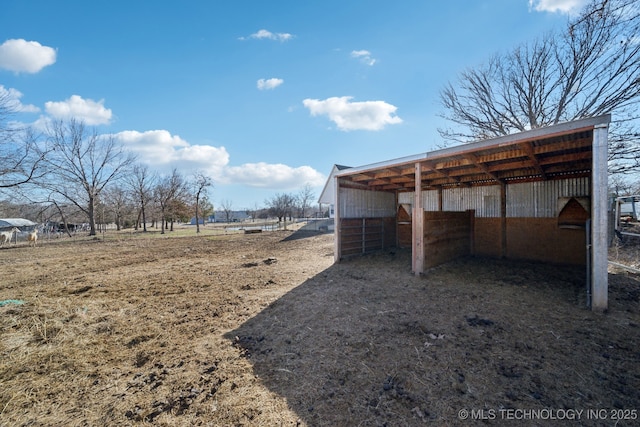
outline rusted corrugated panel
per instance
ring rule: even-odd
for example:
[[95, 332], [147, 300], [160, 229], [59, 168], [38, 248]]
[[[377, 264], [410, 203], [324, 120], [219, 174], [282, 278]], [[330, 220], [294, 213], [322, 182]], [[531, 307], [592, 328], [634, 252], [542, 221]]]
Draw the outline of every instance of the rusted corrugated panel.
[[559, 180], [519, 183], [508, 185], [506, 189], [507, 193], [507, 217], [516, 218], [549, 218], [557, 216], [558, 200], [561, 197], [589, 197], [590, 193], [590, 183], [588, 177]]
[[500, 186], [480, 186], [478, 187], [452, 188], [443, 191], [443, 211], [463, 211], [473, 209], [476, 217], [500, 217]]
[[339, 199], [340, 203], [339, 210], [339, 214], [341, 218], [367, 218], [394, 217], [396, 213], [395, 198], [395, 194], [387, 192], [362, 190], [360, 189], [340, 188], [340, 195]]

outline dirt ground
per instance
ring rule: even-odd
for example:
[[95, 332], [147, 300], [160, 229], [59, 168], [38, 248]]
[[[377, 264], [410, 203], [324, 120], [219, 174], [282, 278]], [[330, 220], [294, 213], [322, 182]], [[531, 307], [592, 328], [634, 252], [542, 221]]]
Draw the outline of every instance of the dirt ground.
[[[298, 426], [541, 425], [631, 426], [640, 424], [640, 284], [637, 276], [619, 268], [609, 274], [610, 311], [602, 315], [586, 310], [585, 270], [532, 263], [466, 258], [442, 265], [417, 278], [410, 271], [410, 253], [398, 250], [360, 257], [333, 266], [333, 234], [281, 231], [269, 233], [157, 238], [139, 235], [103, 240], [84, 239], [49, 241], [34, 249], [22, 244], [0, 249], [0, 426]], [[628, 243], [612, 248], [612, 257], [630, 264], [639, 262], [637, 245]]]

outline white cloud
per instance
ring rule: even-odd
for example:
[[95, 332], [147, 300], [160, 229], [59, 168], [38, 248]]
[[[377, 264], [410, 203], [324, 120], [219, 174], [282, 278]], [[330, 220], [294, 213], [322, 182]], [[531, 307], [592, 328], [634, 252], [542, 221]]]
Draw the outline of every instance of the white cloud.
[[308, 166], [292, 167], [282, 164], [269, 164], [262, 162], [257, 163], [249, 163], [238, 166], [225, 168], [224, 179], [226, 183], [241, 184], [258, 188], [278, 189], [285, 190], [297, 188], [307, 183], [313, 186], [318, 186], [323, 185], [326, 180], [325, 176], [312, 168]]
[[125, 131], [117, 133], [113, 136], [124, 145], [125, 149], [137, 156], [140, 162], [146, 164], [162, 173], [169, 173], [174, 167], [186, 174], [190, 171], [200, 170], [206, 173], [219, 184], [237, 184], [251, 187], [283, 190], [287, 190], [300, 187], [301, 183], [308, 183], [313, 186], [323, 185], [326, 177], [309, 166], [291, 167], [283, 164], [249, 163], [238, 166], [229, 166], [229, 154], [224, 147], [217, 147], [206, 145], [193, 145], [176, 135], [172, 135], [166, 130], [153, 130], [144, 132], [132, 131]]
[[0, 47], [0, 68], [6, 69], [17, 73], [24, 72], [35, 74], [45, 67], [56, 62], [56, 50], [50, 47], [44, 46], [35, 41], [27, 41], [23, 39], [11, 39], [4, 42]]
[[257, 88], [260, 90], [270, 90], [274, 89], [284, 83], [284, 79], [275, 78], [272, 78], [268, 79], [259, 79], [257, 82]]
[[376, 59], [372, 58], [371, 54], [369, 51], [365, 50], [361, 50], [355, 51], [355, 50], [351, 52], [351, 57], [354, 58], [359, 59], [359, 60], [367, 65], [372, 66], [376, 63]]
[[253, 39], [262, 39], [275, 40], [283, 42], [287, 41], [293, 38], [293, 35], [288, 33], [273, 33], [264, 29], [262, 29], [257, 32], [247, 37], [240, 37], [240, 40]]
[[112, 116], [112, 111], [104, 107], [104, 100], [96, 101], [89, 99], [84, 99], [77, 95], [73, 95], [65, 101], [55, 102], [51, 101], [45, 103], [45, 109], [48, 114], [54, 118], [67, 120], [73, 118], [81, 120], [88, 125], [110, 124]]
[[383, 129], [387, 124], [397, 124], [402, 123], [402, 119], [395, 115], [396, 107], [383, 101], [351, 102], [352, 97], [345, 96], [343, 97], [332, 97], [325, 100], [311, 99], [304, 99], [303, 105], [308, 108], [312, 116], [325, 115], [338, 126], [339, 129], [344, 131], [359, 130], [371, 130], [375, 131]]
[[164, 168], [168, 170], [175, 167], [184, 166], [186, 170], [192, 170], [201, 169], [209, 171], [218, 176], [222, 168], [228, 164], [229, 156], [225, 147], [215, 147], [207, 145], [192, 145], [177, 135], [172, 135], [168, 130], [152, 130], [143, 132], [133, 131], [123, 131], [114, 135], [123, 145], [126, 149], [136, 155], [141, 162], [159, 168]]
[[567, 14], [576, 13], [586, 5], [589, 0], [529, 0], [529, 8], [541, 12], [551, 12], [553, 13], [558, 12]]
[[19, 91], [12, 88], [6, 88], [2, 85], [0, 85], [0, 99], [6, 100], [7, 104], [10, 110], [19, 113], [35, 113], [40, 111], [40, 109], [34, 105], [29, 104], [27, 105], [21, 103], [20, 98], [24, 95]]

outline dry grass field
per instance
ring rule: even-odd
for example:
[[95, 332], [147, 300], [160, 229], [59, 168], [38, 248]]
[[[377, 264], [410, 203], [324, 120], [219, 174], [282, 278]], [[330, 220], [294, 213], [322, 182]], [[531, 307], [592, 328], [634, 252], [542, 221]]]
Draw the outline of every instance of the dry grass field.
[[[161, 236], [123, 233], [104, 239], [57, 239], [32, 248], [23, 243], [0, 249], [0, 426], [361, 426], [477, 425], [481, 416], [487, 425], [503, 425], [504, 418], [533, 411], [542, 416], [575, 415], [573, 420], [515, 420], [513, 425], [638, 426], [640, 406], [640, 289], [638, 277], [623, 270], [610, 271], [610, 311], [601, 315], [585, 309], [584, 270], [537, 264], [466, 258], [436, 268], [417, 278], [410, 272], [410, 254], [400, 250], [370, 255], [333, 265], [332, 235], [286, 231], [268, 233], [194, 236], [193, 231]], [[612, 248], [617, 261], [638, 262], [634, 245]]]

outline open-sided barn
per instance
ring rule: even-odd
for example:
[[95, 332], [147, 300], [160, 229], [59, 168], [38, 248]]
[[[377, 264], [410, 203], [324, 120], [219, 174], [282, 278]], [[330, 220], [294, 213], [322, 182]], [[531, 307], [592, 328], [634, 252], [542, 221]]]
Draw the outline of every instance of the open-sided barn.
[[391, 247], [411, 247], [412, 271], [421, 275], [426, 269], [460, 256], [472, 255], [540, 261], [559, 264], [586, 265], [590, 306], [595, 310], [607, 309], [607, 150], [609, 114], [532, 130], [521, 133], [358, 167], [344, 169], [334, 168], [330, 180], [335, 205], [335, 262], [345, 257]]

